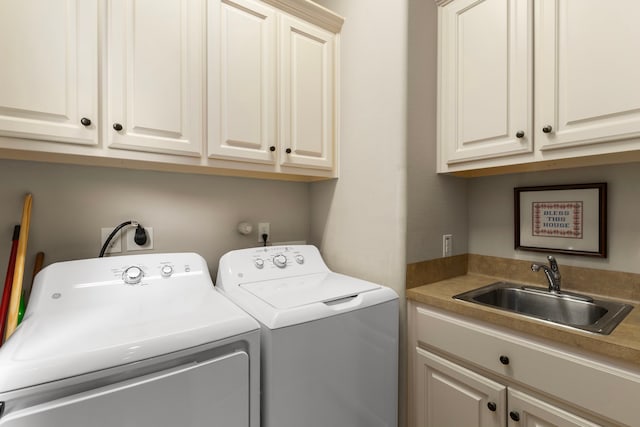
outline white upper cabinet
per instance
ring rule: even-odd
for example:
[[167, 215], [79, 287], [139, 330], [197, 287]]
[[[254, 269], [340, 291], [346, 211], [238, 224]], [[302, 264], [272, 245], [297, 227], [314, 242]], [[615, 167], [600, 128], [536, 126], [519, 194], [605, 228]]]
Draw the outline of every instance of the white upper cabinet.
[[[0, 111], [0, 136], [46, 140], [88, 145], [96, 145], [98, 141], [97, 123], [98, 119], [98, 13], [96, 0], [21, 0], [0, 2]], [[23, 143], [19, 140], [16, 149]]]
[[531, 0], [456, 0], [439, 9], [440, 36], [439, 41], [439, 130], [444, 166], [475, 160], [531, 152], [533, 148], [531, 135], [532, 123], [532, 35]]
[[546, 151], [640, 137], [640, 56], [640, 3], [636, 0], [621, 0], [614, 3], [600, 0], [536, 0], [536, 123], [535, 136], [537, 145], [540, 150]]
[[160, 2], [153, 0], [110, 0], [108, 4], [107, 20], [108, 24], [108, 99], [106, 133], [109, 148], [116, 148], [190, 156], [200, 156], [202, 152], [203, 134], [204, 67], [203, 62], [204, 15], [204, 2], [196, 0], [164, 0]]
[[259, 2], [248, 0], [216, 0], [209, 2], [208, 19], [209, 23], [208, 40], [208, 139], [209, 155], [215, 158], [237, 160], [271, 164], [275, 163], [276, 128], [275, 123], [276, 99], [276, 13], [274, 9]]
[[439, 172], [460, 172], [505, 167], [496, 171], [513, 171], [530, 170], [539, 170], [556, 166], [577, 166], [630, 160], [628, 152], [640, 160], [640, 80], [636, 77], [640, 64], [640, 1], [625, 0], [615, 3], [597, 0], [435, 0], [439, 5], [439, 117], [438, 122]]
[[0, 2], [0, 158], [61, 162], [306, 181], [337, 177], [339, 38], [343, 18], [309, 0], [8, 0]]
[[280, 135], [283, 148], [280, 153], [281, 164], [289, 166], [298, 166], [331, 169], [333, 165], [333, 149], [336, 136], [334, 132], [334, 116], [335, 112], [334, 99], [334, 54], [335, 34], [289, 16], [281, 16], [280, 97]]
[[[210, 0], [208, 4], [208, 156], [215, 161], [222, 160], [223, 167], [268, 170], [279, 172], [308, 174], [327, 177], [336, 175], [337, 113], [337, 44], [342, 18], [310, 2], [297, 0], [290, 1], [274, 0], [263, 2], [251, 0]], [[293, 13], [301, 14], [310, 20], [297, 18]]]

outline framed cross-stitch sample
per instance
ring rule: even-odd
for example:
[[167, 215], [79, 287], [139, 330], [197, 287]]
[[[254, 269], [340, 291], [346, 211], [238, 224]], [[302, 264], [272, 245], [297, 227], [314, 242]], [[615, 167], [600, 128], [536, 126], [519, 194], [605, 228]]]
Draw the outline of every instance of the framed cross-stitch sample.
[[606, 196], [607, 184], [603, 183], [589, 184], [563, 185], [514, 188], [515, 238], [515, 249], [600, 257], [606, 257]]

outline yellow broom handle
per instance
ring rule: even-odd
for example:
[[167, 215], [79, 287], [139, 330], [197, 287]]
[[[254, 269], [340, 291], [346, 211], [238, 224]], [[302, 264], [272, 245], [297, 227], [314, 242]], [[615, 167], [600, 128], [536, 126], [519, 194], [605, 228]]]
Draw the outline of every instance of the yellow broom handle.
[[18, 315], [23, 279], [29, 229], [32, 201], [32, 195], [28, 193], [25, 198], [22, 217], [19, 239], [17, 250], [16, 259], [7, 319], [7, 327], [5, 333], [5, 342], [17, 328]]

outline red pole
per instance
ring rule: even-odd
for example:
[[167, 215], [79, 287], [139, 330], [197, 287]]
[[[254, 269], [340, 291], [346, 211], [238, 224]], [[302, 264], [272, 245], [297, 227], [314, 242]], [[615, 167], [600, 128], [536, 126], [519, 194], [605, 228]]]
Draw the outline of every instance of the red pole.
[[7, 315], [14, 273], [16, 258], [20, 230], [20, 226], [16, 225], [14, 228], [11, 251], [8, 265], [0, 309], [0, 347], [3, 341], [7, 319]]

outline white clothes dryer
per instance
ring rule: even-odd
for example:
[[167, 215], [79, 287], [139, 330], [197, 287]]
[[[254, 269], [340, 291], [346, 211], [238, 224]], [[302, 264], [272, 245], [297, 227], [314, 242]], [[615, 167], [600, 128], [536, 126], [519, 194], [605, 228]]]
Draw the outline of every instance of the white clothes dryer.
[[216, 287], [261, 323], [262, 427], [397, 427], [399, 301], [396, 292], [383, 286], [330, 271], [315, 246], [299, 245], [254, 248], [229, 252], [220, 259]]
[[210, 426], [259, 427], [259, 324], [214, 289], [205, 259], [194, 253], [177, 254], [149, 254], [82, 260], [52, 264], [37, 274], [32, 295], [23, 321], [10, 338], [0, 349], [0, 427], [112, 427], [116, 426], [155, 427], [199, 427]]

